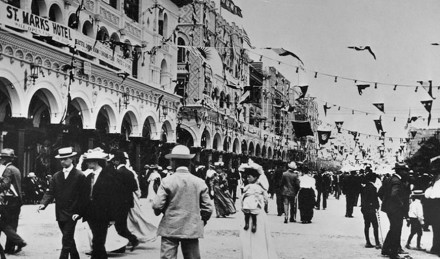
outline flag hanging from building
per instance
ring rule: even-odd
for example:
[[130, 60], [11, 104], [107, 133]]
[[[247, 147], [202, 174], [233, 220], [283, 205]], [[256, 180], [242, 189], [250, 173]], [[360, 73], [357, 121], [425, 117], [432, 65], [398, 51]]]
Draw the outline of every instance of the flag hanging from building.
[[244, 89], [244, 92], [240, 98], [239, 103], [239, 104], [250, 103], [251, 101], [251, 96], [252, 86], [246, 86], [242, 89]]
[[357, 86], [359, 94], [360, 95], [362, 95], [363, 91], [364, 90], [369, 87], [371, 86], [368, 84], [358, 84]]
[[248, 46], [252, 49], [255, 49], [255, 46], [252, 45], [249, 37], [245, 29], [243, 27], [242, 29], [243, 33], [242, 37], [244, 42], [246, 42]]
[[289, 56], [289, 55], [295, 58], [304, 66], [304, 64], [303, 62], [297, 55], [290, 51], [286, 50], [282, 48], [274, 48], [268, 47], [264, 49], [271, 49], [280, 56]]
[[320, 145], [324, 145], [327, 144], [328, 140], [330, 139], [331, 131], [319, 131], [318, 129], [318, 136]]
[[338, 131], [338, 133], [341, 133], [341, 130], [344, 122], [342, 121], [337, 121], [335, 122], [336, 126], [336, 127]]
[[292, 121], [292, 124], [294, 129], [294, 133], [296, 137], [311, 136], [313, 136], [314, 135], [312, 130], [311, 127], [310, 122], [306, 121]]
[[385, 113], [384, 110], [384, 103], [373, 103], [374, 106], [382, 112]]
[[164, 96], [165, 95], [161, 95], [158, 99], [157, 104], [156, 111], [159, 110], [161, 102]]
[[240, 7], [236, 6], [232, 0], [221, 0], [220, 6], [225, 9], [232, 13], [233, 14], [238, 16], [242, 18], [243, 18], [242, 13], [242, 11]]

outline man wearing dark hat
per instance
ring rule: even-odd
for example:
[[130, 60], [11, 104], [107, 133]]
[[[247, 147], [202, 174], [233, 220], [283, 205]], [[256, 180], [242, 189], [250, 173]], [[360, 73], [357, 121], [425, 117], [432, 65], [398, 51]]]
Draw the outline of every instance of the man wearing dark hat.
[[[16, 157], [13, 149], [5, 148], [0, 151], [0, 164], [2, 167], [0, 170], [0, 176], [2, 180], [0, 183], [0, 192], [6, 192], [4, 199], [7, 204], [4, 208], [4, 210], [1, 216], [2, 226], [3, 231], [6, 233], [7, 237], [4, 253], [14, 254], [20, 251], [26, 244], [16, 233], [17, 231], [19, 216], [21, 209], [22, 202], [21, 189], [21, 174], [18, 168], [11, 164]], [[3, 230], [5, 229], [12, 234], [9, 235]]]
[[409, 173], [409, 169], [406, 164], [400, 163], [396, 163], [394, 169], [396, 173], [392, 175], [389, 179], [384, 182], [378, 194], [382, 201], [382, 209], [387, 215], [390, 223], [390, 227], [382, 248], [382, 254], [387, 255], [391, 258], [401, 258], [398, 253], [405, 253], [401, 248], [400, 242], [403, 223], [403, 219], [408, 217], [409, 203], [409, 197], [410, 193], [406, 183]]
[[106, 163], [108, 156], [101, 148], [90, 149], [84, 156], [84, 161], [91, 172], [87, 175], [85, 187], [82, 192], [80, 206], [80, 213], [72, 216], [73, 221], [82, 216], [84, 221], [87, 221], [93, 235], [92, 242], [92, 246], [91, 259], [106, 259], [108, 258], [105, 246], [108, 228], [111, 221], [115, 221], [115, 198], [116, 191], [114, 191], [117, 185], [115, 178], [115, 169], [111, 166], [107, 166]]
[[119, 235], [129, 240], [132, 246], [131, 251], [133, 251], [139, 244], [137, 237], [131, 233], [128, 229], [127, 224], [127, 220], [129, 212], [134, 205], [133, 197], [133, 193], [138, 190], [136, 180], [132, 172], [127, 169], [125, 165], [127, 160], [124, 153], [120, 151], [115, 151], [114, 156], [111, 160], [116, 169], [116, 179], [119, 187], [115, 191], [118, 193], [116, 194], [117, 200], [116, 199], [117, 207], [117, 213], [115, 223], [115, 228]]
[[162, 236], [160, 258], [165, 259], [177, 259], [177, 249], [180, 243], [184, 259], [200, 259], [199, 238], [203, 238], [203, 230], [212, 213], [213, 205], [208, 193], [208, 188], [203, 180], [190, 173], [189, 168], [191, 160], [194, 156], [185, 145], [177, 145], [172, 150], [165, 158], [170, 159], [176, 169], [174, 174], [163, 179], [153, 203], [153, 208], [156, 215], [164, 214], [158, 228], [158, 235]]
[[80, 196], [85, 186], [85, 175], [73, 166], [73, 159], [77, 153], [73, 151], [72, 147], [58, 149], [58, 155], [54, 156], [61, 162], [62, 170], [55, 173], [51, 179], [48, 191], [44, 195], [41, 201], [42, 206], [39, 207], [38, 211], [43, 210], [55, 199], [55, 207], [56, 219], [63, 236], [62, 239], [62, 247], [59, 259], [68, 259], [70, 254], [70, 259], [79, 259], [80, 257], [75, 243], [74, 236], [76, 224], [77, 221], [72, 219], [72, 216], [79, 213], [79, 208]]

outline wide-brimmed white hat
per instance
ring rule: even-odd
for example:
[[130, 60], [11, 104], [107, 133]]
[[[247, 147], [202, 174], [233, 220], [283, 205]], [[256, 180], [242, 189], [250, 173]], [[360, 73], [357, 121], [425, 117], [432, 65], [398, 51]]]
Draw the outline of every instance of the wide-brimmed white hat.
[[58, 155], [55, 156], [55, 158], [60, 159], [72, 157], [78, 154], [76, 153], [78, 152], [74, 152], [72, 147], [63, 147], [65, 148], [60, 148], [58, 151]]
[[28, 177], [36, 177], [35, 173], [34, 172], [30, 172], [28, 175]]
[[89, 149], [84, 155], [84, 161], [89, 160], [107, 160], [108, 158], [108, 154], [104, 152], [101, 148], [98, 147], [94, 149]]
[[172, 150], [170, 154], [165, 155], [165, 158], [168, 159], [191, 159], [196, 155], [194, 154], [190, 154], [190, 152], [189, 148], [183, 145], [176, 145]]
[[297, 166], [295, 162], [293, 161], [289, 163], [288, 166], [289, 168], [293, 170], [297, 169]]

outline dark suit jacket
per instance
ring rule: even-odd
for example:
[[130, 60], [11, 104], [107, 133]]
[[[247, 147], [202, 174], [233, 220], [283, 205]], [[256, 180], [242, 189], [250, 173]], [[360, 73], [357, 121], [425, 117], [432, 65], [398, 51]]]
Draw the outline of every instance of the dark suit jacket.
[[92, 178], [91, 174], [87, 175], [85, 187], [83, 192], [81, 196], [80, 209], [80, 216], [82, 216], [84, 221], [93, 221], [106, 222], [115, 220], [115, 216], [116, 206], [115, 207], [116, 194], [115, 190], [117, 187], [115, 176], [115, 170], [112, 166], [108, 166], [103, 168], [93, 187], [92, 199], [90, 199], [90, 195]]
[[374, 211], [379, 208], [379, 202], [376, 188], [371, 182], [367, 182], [361, 193], [361, 210], [362, 212], [367, 211]]
[[345, 176], [343, 180], [343, 193], [346, 195], [355, 195], [359, 194], [360, 185], [360, 181], [354, 176], [352, 175], [348, 175], [350, 176]]
[[85, 187], [85, 183], [86, 178], [84, 174], [80, 171], [74, 168], [73, 167], [66, 180], [63, 171], [60, 171], [54, 174], [50, 182], [48, 191], [44, 194], [43, 198], [40, 203], [47, 207], [55, 198], [55, 209], [56, 217], [57, 221], [67, 221], [71, 220], [73, 214], [79, 214], [79, 208], [80, 196], [83, 192]]
[[290, 197], [295, 197], [299, 190], [299, 180], [297, 176], [295, 175], [293, 171], [289, 170], [283, 173], [281, 183], [282, 181], [282, 195]]
[[383, 201], [381, 210], [387, 213], [391, 213], [393, 214], [397, 213], [405, 217], [408, 213], [409, 207], [409, 197], [410, 193], [407, 187], [403, 181], [397, 176], [393, 175], [384, 182], [378, 193], [379, 196]]
[[8, 204], [14, 206], [23, 204], [22, 203], [21, 174], [18, 168], [11, 164], [8, 164], [6, 168], [3, 173], [2, 180], [0, 183], [0, 191], [2, 191], [9, 190], [11, 185], [13, 185], [16, 191], [18, 196], [17, 200], [13, 201], [13, 203], [9, 202]]
[[116, 178], [118, 185], [118, 187], [116, 191], [118, 193], [116, 199], [117, 205], [124, 207], [132, 208], [134, 205], [133, 196], [133, 192], [134, 192], [138, 189], [136, 181], [134, 176], [133, 173], [124, 166], [123, 166], [116, 170]]

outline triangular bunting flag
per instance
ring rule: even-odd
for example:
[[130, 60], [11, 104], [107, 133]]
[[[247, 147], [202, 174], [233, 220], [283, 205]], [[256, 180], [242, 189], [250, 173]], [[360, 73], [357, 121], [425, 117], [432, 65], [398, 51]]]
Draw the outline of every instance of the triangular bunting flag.
[[319, 131], [318, 129], [318, 134], [319, 142], [322, 146], [323, 145], [327, 144], [328, 140], [330, 139], [331, 131]]
[[378, 120], [374, 120], [375, 125], [377, 130], [380, 135], [383, 130], [381, 119], [380, 117]]
[[367, 88], [371, 86], [368, 84], [358, 84], [357, 86], [359, 94], [360, 95], [362, 95], [363, 92], [362, 91]]
[[415, 116], [411, 116], [413, 117], [408, 118], [407, 123], [415, 122], [419, 117]]
[[353, 135], [354, 140], [357, 136], [359, 134], [355, 131], [349, 131], [349, 134]]
[[382, 112], [385, 113], [384, 110], [384, 103], [373, 103], [374, 106]]
[[410, 131], [412, 138], [414, 139], [417, 134], [417, 131]]
[[430, 100], [427, 100], [429, 101], [421, 101], [422, 104], [429, 113], [431, 112], [432, 106], [432, 102], [434, 101]]
[[425, 82], [427, 81], [416, 81], [425, 89], [432, 99], [436, 99], [433, 97], [432, 90], [432, 80], [428, 80], [430, 81]]
[[298, 97], [297, 100], [304, 98], [306, 94], [308, 89], [308, 85], [304, 85], [306, 86], [299, 86], [301, 90], [301, 96]]
[[341, 133], [342, 126], [344, 122], [342, 121], [337, 121], [335, 122], [336, 126], [336, 127], [338, 131], [338, 133]]

